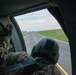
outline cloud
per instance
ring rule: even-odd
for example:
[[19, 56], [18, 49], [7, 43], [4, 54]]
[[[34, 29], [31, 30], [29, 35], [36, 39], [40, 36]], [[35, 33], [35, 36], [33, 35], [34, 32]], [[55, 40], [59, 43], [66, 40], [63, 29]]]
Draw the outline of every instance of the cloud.
[[59, 29], [61, 28], [58, 23], [53, 16], [49, 13], [47, 9], [43, 9], [45, 10], [41, 10], [36, 12], [26, 14], [21, 16], [15, 17], [21, 29], [22, 30], [24, 30], [27, 31], [25, 30], [30, 31], [34, 31], [45, 30], [56, 29], [60, 28]]

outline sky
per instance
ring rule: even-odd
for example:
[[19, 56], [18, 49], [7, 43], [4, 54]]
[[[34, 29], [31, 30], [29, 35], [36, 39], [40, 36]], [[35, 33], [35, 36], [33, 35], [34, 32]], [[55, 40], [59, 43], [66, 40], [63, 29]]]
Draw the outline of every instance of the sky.
[[23, 14], [25, 15], [16, 16], [15, 18], [17, 21], [19, 25], [19, 27], [20, 27], [22, 31], [37, 31], [50, 30], [57, 29], [61, 29], [60, 25], [58, 23], [55, 19], [49, 12], [47, 9], [43, 9], [43, 10], [36, 11], [31, 13]]

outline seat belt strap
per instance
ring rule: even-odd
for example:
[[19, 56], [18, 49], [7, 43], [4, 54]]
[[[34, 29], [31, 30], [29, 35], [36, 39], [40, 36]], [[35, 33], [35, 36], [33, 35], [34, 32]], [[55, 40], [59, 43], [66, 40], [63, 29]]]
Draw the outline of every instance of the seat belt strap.
[[[33, 69], [31, 73], [34, 73], [32, 72], [37, 71], [45, 67], [46, 65], [47, 67], [47, 64], [40, 62], [36, 63], [31, 55], [26, 61], [22, 62], [19, 63], [11, 66], [0, 69], [0, 75], [1, 75], [8, 72], [19, 69], [24, 68], [26, 71], [27, 67], [29, 67], [28, 69], [30, 72], [29, 68], [30, 70], [30, 66], [33, 66]], [[35, 65], [35, 69], [34, 67]], [[26, 72], [25, 73], [26, 75]]]
[[36, 64], [33, 59], [34, 58], [30, 56], [26, 61], [22, 62], [19, 63], [11, 66], [0, 69], [0, 75], [8, 72], [22, 68], [27, 67], [31, 65], [32, 65]]

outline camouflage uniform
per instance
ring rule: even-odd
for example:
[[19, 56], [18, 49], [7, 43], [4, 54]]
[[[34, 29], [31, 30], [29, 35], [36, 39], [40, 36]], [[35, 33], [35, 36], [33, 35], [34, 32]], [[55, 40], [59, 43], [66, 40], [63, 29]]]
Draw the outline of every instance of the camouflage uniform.
[[[12, 47], [10, 43], [10, 38], [8, 37], [1, 37], [0, 40], [0, 68], [10, 66], [23, 61], [26, 60], [27, 60], [27, 58], [31, 55], [25, 52], [11, 52], [9, 51]], [[58, 69], [55, 65], [51, 64], [53, 65], [49, 65], [40, 70], [33, 73], [30, 75], [61, 75], [60, 71]], [[6, 75], [21, 75], [21, 73], [22, 73], [24, 69], [22, 69], [24, 68], [13, 71], [10, 72], [5, 74]]]
[[[27, 60], [27, 59], [30, 55], [28, 53], [25, 53], [25, 52], [23, 53], [22, 52], [10, 53], [9, 55], [7, 55], [7, 59], [6, 59], [7, 61], [5, 62], [6, 66], [10, 66], [14, 64], [24, 61], [24, 60]], [[60, 71], [58, 70], [58, 68], [54, 65], [53, 64], [49, 65], [38, 71], [37, 71], [30, 75], [61, 75]], [[21, 75], [22, 72], [24, 69], [18, 69], [18, 70], [12, 71], [6, 74], [6, 75]], [[10, 60], [11, 62], [9, 62]], [[9, 57], [10, 57], [10, 58]], [[8, 60], [7, 59], [8, 59]], [[11, 59], [12, 59], [12, 60]]]
[[4, 63], [4, 55], [6, 55], [12, 47], [12, 45], [10, 43], [10, 38], [7, 36], [2, 36], [4, 37], [0, 37], [0, 67], [3, 67]]
[[33, 73], [32, 75], [61, 75], [60, 71], [58, 69], [55, 65], [51, 64], [52, 65], [48, 65], [42, 69], [38, 71]]
[[[12, 52], [8, 54], [7, 54], [5, 58], [4, 64], [6, 65], [4, 66], [10, 66], [16, 64], [20, 62], [26, 61], [30, 55], [31, 54], [29, 54], [25, 52]], [[7, 73], [6, 75], [16, 75], [16, 74], [20, 75], [24, 69], [22, 67], [21, 69], [15, 70]]]

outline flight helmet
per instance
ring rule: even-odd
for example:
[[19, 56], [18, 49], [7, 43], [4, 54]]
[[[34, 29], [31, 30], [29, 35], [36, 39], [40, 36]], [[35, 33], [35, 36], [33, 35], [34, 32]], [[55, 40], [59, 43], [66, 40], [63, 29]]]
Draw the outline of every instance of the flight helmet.
[[33, 47], [31, 54], [34, 58], [39, 57], [44, 58], [52, 64], [56, 64], [58, 60], [59, 56], [59, 47], [58, 43], [54, 40], [50, 38], [45, 37], [45, 38], [40, 39], [38, 43]]

